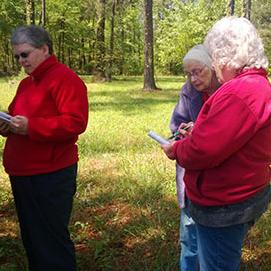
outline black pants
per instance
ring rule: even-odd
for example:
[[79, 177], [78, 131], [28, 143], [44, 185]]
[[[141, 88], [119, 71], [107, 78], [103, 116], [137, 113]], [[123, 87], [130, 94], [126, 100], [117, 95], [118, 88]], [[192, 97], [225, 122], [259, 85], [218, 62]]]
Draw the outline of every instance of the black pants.
[[30, 271], [76, 271], [75, 251], [73, 243], [70, 238], [68, 226], [72, 209], [73, 199], [76, 188], [77, 164], [52, 173], [29, 176], [10, 176], [11, 184], [17, 212], [20, 225], [21, 235], [28, 259]]

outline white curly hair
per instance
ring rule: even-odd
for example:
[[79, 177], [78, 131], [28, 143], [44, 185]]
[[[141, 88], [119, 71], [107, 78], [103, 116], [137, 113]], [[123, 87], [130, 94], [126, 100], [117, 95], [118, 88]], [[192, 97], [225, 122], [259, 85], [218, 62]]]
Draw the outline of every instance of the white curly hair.
[[268, 60], [264, 52], [264, 49], [262, 41], [258, 34], [256, 29], [252, 23], [247, 19], [233, 16], [225, 17], [215, 23], [208, 33], [205, 39], [204, 44], [212, 57], [213, 65], [219, 67], [220, 69], [226, 66], [230, 69], [239, 70], [253, 68], [261, 68], [268, 69]]

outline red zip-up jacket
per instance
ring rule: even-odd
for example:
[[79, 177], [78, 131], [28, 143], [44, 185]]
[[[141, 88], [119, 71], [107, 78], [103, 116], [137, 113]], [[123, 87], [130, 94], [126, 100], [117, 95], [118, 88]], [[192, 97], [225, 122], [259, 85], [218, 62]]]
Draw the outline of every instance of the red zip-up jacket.
[[28, 135], [19, 135], [10, 133], [7, 138], [4, 151], [3, 162], [6, 172], [11, 175], [18, 176], [26, 176], [52, 172], [71, 165], [78, 161], [78, 154], [76, 142], [80, 133], [84, 132], [87, 126], [88, 118], [88, 109], [87, 88], [81, 79], [70, 69], [63, 64], [59, 63], [54, 55], [52, 55], [37, 67], [32, 74], [21, 81], [16, 94], [9, 107], [9, 112], [12, 116], [21, 115], [28, 118]]
[[231, 204], [240, 202], [245, 200], [252, 196], [265, 187], [270, 182], [271, 144], [271, 87], [264, 69], [251, 69], [242, 73], [233, 79], [225, 83], [212, 95], [204, 105], [200, 112], [196, 122], [191, 136], [174, 144], [173, 150], [179, 164], [186, 169], [184, 180], [186, 185], [186, 190], [188, 198], [195, 204], [206, 206], [218, 206]]

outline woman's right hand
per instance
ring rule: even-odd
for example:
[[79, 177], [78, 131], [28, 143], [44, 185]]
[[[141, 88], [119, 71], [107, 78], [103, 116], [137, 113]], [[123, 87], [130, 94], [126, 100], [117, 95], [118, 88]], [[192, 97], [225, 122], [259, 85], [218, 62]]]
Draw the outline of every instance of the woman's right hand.
[[182, 136], [182, 138], [184, 138], [190, 135], [193, 129], [194, 123], [195, 122], [190, 122], [188, 123], [181, 123], [178, 129], [178, 130]]

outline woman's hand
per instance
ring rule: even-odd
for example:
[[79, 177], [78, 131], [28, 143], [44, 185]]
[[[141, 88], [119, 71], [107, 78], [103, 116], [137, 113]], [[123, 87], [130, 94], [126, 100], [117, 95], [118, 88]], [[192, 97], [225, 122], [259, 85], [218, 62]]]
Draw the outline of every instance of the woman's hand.
[[24, 116], [17, 115], [17, 116], [11, 118], [10, 127], [10, 129], [13, 133], [23, 135], [27, 135], [28, 133], [28, 118], [27, 118]]
[[192, 132], [194, 124], [193, 122], [188, 122], [190, 123], [181, 123], [178, 129], [179, 132], [181, 136], [181, 138], [184, 138], [190, 135]]
[[177, 159], [176, 158], [173, 152], [173, 146], [176, 142], [177, 141], [173, 141], [168, 144], [164, 144], [162, 145], [161, 146], [164, 152], [167, 156], [169, 159], [173, 160]]

